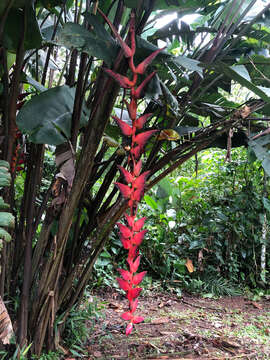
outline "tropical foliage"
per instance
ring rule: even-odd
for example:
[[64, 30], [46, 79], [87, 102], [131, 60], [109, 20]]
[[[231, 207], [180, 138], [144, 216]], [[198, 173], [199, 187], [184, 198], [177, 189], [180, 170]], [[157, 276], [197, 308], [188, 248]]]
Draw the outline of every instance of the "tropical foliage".
[[[213, 146], [227, 149], [227, 158], [231, 159], [231, 147], [249, 145], [260, 160], [266, 172], [270, 173], [268, 154], [269, 76], [268, 72], [269, 26], [270, 5], [263, 3], [259, 7], [256, 0], [238, 1], [188, 0], [184, 2], [176, 0], [137, 1], [133, 0], [98, 1], [46, 0], [3, 0], [0, 5], [0, 65], [1, 156], [11, 167], [11, 187], [2, 195], [16, 219], [11, 242], [3, 241], [0, 284], [1, 296], [9, 301], [10, 317], [18, 319], [17, 342], [22, 347], [32, 343], [30, 351], [39, 357], [45, 345], [48, 351], [57, 349], [70, 312], [82, 298], [85, 288], [91, 279], [94, 264], [105, 245], [114, 226], [126, 209], [126, 201], [113, 183], [122, 181], [117, 166], [126, 167], [131, 143], [123, 130], [129, 122], [130, 114], [122, 107], [126, 91], [109, 75], [118, 74], [117, 81], [131, 75], [125, 52], [130, 46], [129, 31], [131, 14], [135, 14], [136, 53], [134, 57], [135, 67], [154, 53], [158, 55], [138, 75], [138, 84], [143, 83], [152, 72], [156, 73], [140, 95], [137, 108], [138, 117], [146, 120], [142, 131], [156, 131], [156, 135], [147, 140], [141, 169], [148, 174], [146, 192], [200, 151]], [[250, 97], [243, 102], [230, 100], [230, 93], [237, 82], [249, 90]], [[222, 219], [223, 223], [239, 232], [227, 209]], [[98, 8], [105, 14], [125, 42], [110, 29], [99, 12]], [[159, 21], [167, 14], [174, 14], [174, 19], [161, 28]], [[182, 16], [194, 14], [190, 25]], [[157, 52], [161, 41], [166, 44], [166, 49]], [[212, 224], [211, 233], [217, 233], [217, 224]], [[201, 217], [207, 216], [204, 209], [197, 214]], [[203, 227], [204, 236], [208, 236], [207, 229]], [[120, 127], [114, 122], [117, 117]], [[230, 199], [229, 207], [234, 205]]]

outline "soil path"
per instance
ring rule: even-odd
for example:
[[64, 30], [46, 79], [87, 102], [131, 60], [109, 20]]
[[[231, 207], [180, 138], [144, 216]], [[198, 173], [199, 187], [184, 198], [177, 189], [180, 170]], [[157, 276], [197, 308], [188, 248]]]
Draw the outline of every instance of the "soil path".
[[252, 301], [240, 296], [236, 297], [227, 297], [216, 300], [185, 295], [179, 298], [174, 295], [154, 294], [140, 298], [138, 314], [145, 317], [144, 323], [139, 324], [129, 337], [124, 336], [125, 323], [120, 317], [121, 313], [125, 311], [126, 301], [118, 292], [99, 295], [89, 301], [97, 301], [99, 308], [103, 308], [104, 318], [98, 320], [92, 327], [92, 334], [87, 344], [88, 359], [108, 359], [112, 360], [139, 359], [213, 359], [265, 359], [270, 360], [270, 298], [257, 301]]

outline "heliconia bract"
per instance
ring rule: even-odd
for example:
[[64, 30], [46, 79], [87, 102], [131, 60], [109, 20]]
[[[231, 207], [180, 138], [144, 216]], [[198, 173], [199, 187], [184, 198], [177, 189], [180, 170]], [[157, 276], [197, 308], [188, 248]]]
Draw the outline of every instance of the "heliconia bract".
[[[124, 100], [132, 123], [132, 126], [116, 116], [113, 116], [123, 135], [129, 138], [130, 146], [127, 147], [128, 155], [128, 170], [119, 165], [118, 167], [126, 184], [119, 182], [115, 183], [127, 203], [129, 209], [125, 214], [125, 224], [117, 223], [119, 230], [121, 243], [128, 252], [127, 262], [128, 264], [128, 270], [122, 269], [117, 269], [121, 276], [117, 280], [120, 288], [126, 292], [126, 296], [129, 302], [129, 311], [124, 312], [121, 316], [123, 320], [129, 321], [126, 330], [126, 335], [131, 334], [134, 325], [144, 321], [143, 317], [134, 315], [138, 305], [138, 297], [142, 289], [139, 285], [146, 274], [146, 271], [136, 273], [140, 264], [140, 256], [138, 248], [142, 242], [147, 231], [143, 228], [146, 218], [137, 219], [138, 204], [143, 196], [145, 189], [145, 184], [150, 171], [142, 172], [142, 161], [140, 158], [144, 150], [145, 145], [148, 140], [158, 130], [153, 130], [141, 131], [149, 119], [154, 114], [150, 113], [137, 116], [137, 100], [141, 98], [145, 87], [154, 76], [155, 72], [150, 73], [138, 86], [137, 84], [138, 74], [143, 75], [146, 69], [154, 59], [163, 49], [158, 49], [150, 55], [137, 66], [134, 65], [134, 56], [136, 48], [135, 35], [135, 14], [132, 10], [130, 19], [129, 36], [130, 46], [125, 42], [119, 34], [114, 26], [100, 10], [100, 13], [109, 25], [121, 48], [125, 56], [128, 60], [130, 70], [133, 75], [131, 80], [126, 76], [116, 73], [109, 69], [105, 69], [106, 73], [116, 81], [125, 89], [129, 89], [130, 95], [129, 101]], [[140, 129], [140, 133], [136, 132]]]

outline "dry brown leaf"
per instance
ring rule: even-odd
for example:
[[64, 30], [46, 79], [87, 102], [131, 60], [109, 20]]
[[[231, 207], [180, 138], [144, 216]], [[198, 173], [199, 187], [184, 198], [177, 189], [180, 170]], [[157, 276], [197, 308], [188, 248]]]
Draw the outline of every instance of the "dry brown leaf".
[[179, 134], [174, 130], [172, 129], [165, 129], [161, 131], [159, 137], [158, 135], [158, 140], [167, 140], [172, 141], [179, 140], [180, 138]]
[[241, 110], [241, 116], [244, 120], [246, 118], [250, 115], [251, 111], [251, 108], [249, 106], [245, 105]]
[[55, 159], [56, 165], [60, 170], [60, 171], [56, 176], [56, 178], [61, 178], [65, 180], [67, 182], [68, 186], [67, 190], [68, 194], [70, 192], [75, 174], [75, 169], [74, 156], [71, 150], [69, 150], [62, 153], [57, 153]]
[[164, 302], [163, 301], [157, 306], [160, 308], [162, 308], [166, 306], [171, 306], [172, 305], [172, 301], [170, 300]]
[[100, 358], [102, 357], [102, 353], [99, 351], [94, 351], [93, 354], [95, 357]]
[[262, 305], [254, 301], [250, 303], [256, 308], [260, 310], [264, 309], [263, 308]]
[[203, 257], [204, 259], [203, 253], [203, 249], [201, 249], [198, 254], [198, 258], [199, 270], [202, 271], [203, 271]]
[[188, 258], [187, 257], [186, 263], [187, 264], [185, 264], [187, 268], [190, 273], [194, 272], [194, 267], [192, 261], [193, 260], [191, 260]]
[[10, 340], [13, 335], [13, 329], [11, 321], [8, 313], [4, 303], [0, 295], [0, 339], [4, 345], [9, 344], [10, 342]]
[[170, 321], [170, 319], [166, 318], [156, 318], [158, 319], [153, 319], [151, 322], [152, 325], [156, 325], [169, 323]]
[[113, 302], [111, 301], [108, 306], [110, 307], [108, 308], [117, 309], [121, 308], [122, 310], [123, 306], [123, 305], [117, 302]]
[[57, 177], [52, 187], [52, 193], [54, 197], [58, 197], [60, 195], [62, 187], [64, 183], [64, 179], [63, 179], [59, 177]]

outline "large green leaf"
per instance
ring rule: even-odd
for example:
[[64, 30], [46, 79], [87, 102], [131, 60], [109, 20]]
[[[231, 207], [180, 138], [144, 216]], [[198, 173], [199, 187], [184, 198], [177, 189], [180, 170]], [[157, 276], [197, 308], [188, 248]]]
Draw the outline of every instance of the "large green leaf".
[[38, 95], [35, 96], [25, 104], [19, 112], [17, 118], [17, 125], [21, 132], [28, 134], [31, 141], [35, 143], [45, 143], [53, 145], [58, 145], [65, 142], [70, 136], [71, 122], [75, 92], [75, 88], [70, 88], [64, 85], [47, 90]]
[[146, 196], [145, 194], [144, 199], [147, 205], [149, 205], [153, 210], [157, 210], [158, 208], [158, 206], [156, 202], [151, 196], [147, 195]]
[[[20, 34], [22, 33], [24, 25], [24, 15], [22, 9], [11, 9], [8, 14], [4, 29], [4, 34], [3, 41], [4, 45], [8, 50], [12, 52], [16, 52], [20, 41]], [[24, 49], [27, 50], [38, 48], [37, 49], [41, 47], [42, 39], [39, 26], [36, 17], [34, 9], [30, 7], [27, 14], [26, 21], [26, 29], [24, 43]]]
[[59, 38], [59, 43], [70, 49], [75, 48], [92, 56], [96, 57], [105, 61], [109, 66], [113, 63], [117, 55], [118, 51], [118, 47], [116, 43], [108, 33], [107, 33], [102, 24], [100, 24], [95, 16], [86, 13], [87, 20], [92, 25], [92, 29], [90, 32], [81, 25], [72, 23], [66, 23], [60, 33]]
[[253, 92], [266, 102], [270, 103], [270, 98], [267, 93], [269, 92], [269, 89], [256, 86], [251, 82], [249, 74], [245, 66], [244, 65], [228, 66], [227, 65], [223, 63], [219, 63], [214, 66], [215, 69], [220, 73], [224, 74], [233, 80], [234, 80], [243, 86], [247, 88]]
[[261, 161], [262, 161], [262, 165], [266, 173], [270, 176], [270, 133], [266, 135], [262, 136], [254, 140], [251, 139], [248, 143], [248, 144], [255, 154], [257, 158]]
[[23, 83], [27, 83], [33, 86], [37, 91], [42, 92], [46, 91], [48, 89], [41, 84], [35, 80], [31, 77], [27, 75], [24, 73], [23, 72], [21, 76], [21, 80]]
[[267, 198], [263, 197], [263, 204], [265, 209], [270, 213], [270, 202]]
[[189, 58], [185, 56], [179, 56], [173, 59], [173, 61], [178, 65], [182, 66], [187, 69], [191, 71], [196, 71], [202, 78], [203, 74], [203, 68], [199, 66], [200, 62], [196, 60]]

